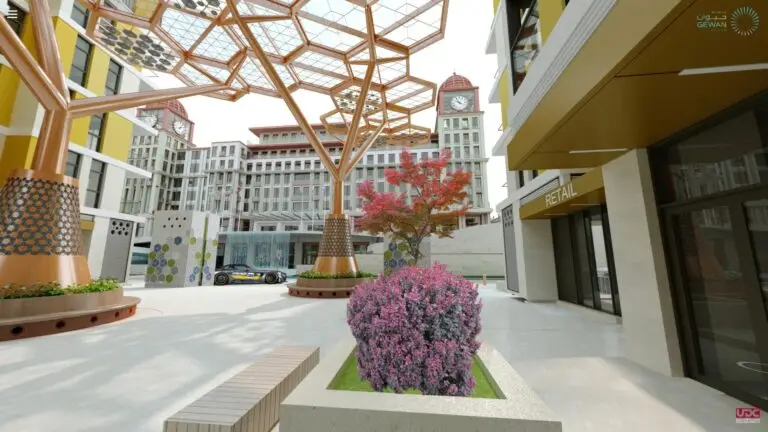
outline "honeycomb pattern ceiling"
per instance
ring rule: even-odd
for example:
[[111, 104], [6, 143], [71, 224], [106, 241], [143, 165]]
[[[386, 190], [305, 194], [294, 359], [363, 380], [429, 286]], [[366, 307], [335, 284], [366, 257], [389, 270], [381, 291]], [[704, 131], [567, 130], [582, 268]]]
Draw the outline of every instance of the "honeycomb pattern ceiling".
[[[434, 106], [437, 89], [435, 84], [410, 75], [410, 56], [443, 38], [449, 0], [135, 0], [131, 9], [118, 2], [114, 8], [100, 0], [83, 0], [96, 24], [88, 28], [89, 35], [125, 61], [135, 66], [173, 75], [189, 86], [225, 83], [234, 73], [234, 79], [227, 89], [210, 95], [215, 97], [234, 101], [249, 93], [282, 98], [281, 90], [270, 79], [251, 42], [256, 42], [271, 63], [288, 92], [304, 89], [328, 95], [336, 108], [321, 119], [332, 133], [346, 134], [359, 100], [372, 50], [375, 68], [370, 88], [365, 98], [359, 132], [361, 137], [380, 127], [388, 140], [403, 141], [404, 137], [429, 139], [429, 130], [411, 125], [412, 114]], [[366, 7], [372, 11], [374, 35], [371, 40], [367, 31]], [[368, 44], [375, 40], [373, 50]]]

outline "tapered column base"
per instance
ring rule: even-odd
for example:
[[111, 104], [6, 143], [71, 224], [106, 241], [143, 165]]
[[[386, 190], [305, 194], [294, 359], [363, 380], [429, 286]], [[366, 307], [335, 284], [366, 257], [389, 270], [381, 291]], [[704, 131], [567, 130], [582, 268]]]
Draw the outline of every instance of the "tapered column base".
[[320, 246], [319, 252], [314, 267], [314, 271], [321, 273], [338, 275], [347, 274], [356, 274], [359, 270], [353, 247], [349, 222], [348, 217], [342, 214], [338, 215], [332, 214], [326, 216], [323, 235]]
[[75, 178], [50, 173], [28, 170], [17, 170], [12, 172], [7, 181], [0, 191], [0, 285], [14, 284], [29, 285], [57, 282], [63, 286], [91, 283], [91, 278], [86, 259], [82, 254], [82, 239], [80, 224], [79, 185]]

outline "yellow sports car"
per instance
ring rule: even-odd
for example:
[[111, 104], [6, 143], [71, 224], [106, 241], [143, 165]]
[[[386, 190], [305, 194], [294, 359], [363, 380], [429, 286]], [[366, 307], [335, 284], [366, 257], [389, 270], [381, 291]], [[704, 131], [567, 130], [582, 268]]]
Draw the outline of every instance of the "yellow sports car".
[[286, 281], [287, 277], [286, 273], [278, 270], [259, 270], [245, 264], [229, 264], [223, 266], [216, 270], [214, 277], [214, 285], [241, 284], [261, 284], [259, 283], [274, 284], [281, 283]]

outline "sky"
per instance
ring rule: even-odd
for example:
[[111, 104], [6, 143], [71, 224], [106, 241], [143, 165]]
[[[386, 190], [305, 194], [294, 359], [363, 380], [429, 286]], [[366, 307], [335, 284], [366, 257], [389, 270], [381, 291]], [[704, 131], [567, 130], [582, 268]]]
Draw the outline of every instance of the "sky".
[[[487, 103], [497, 66], [495, 55], [485, 55], [485, 48], [493, 18], [492, 0], [454, 0], [449, 3], [448, 20], [444, 39], [411, 56], [411, 75], [440, 84], [454, 73], [467, 77], [474, 85], [479, 87], [481, 109], [484, 113], [486, 154], [489, 158], [488, 167], [488, 196], [492, 208], [506, 197], [506, 189], [502, 186], [506, 181], [504, 157], [491, 157], [492, 147], [501, 134], [498, 130], [501, 123], [501, 105]], [[195, 126], [193, 142], [198, 146], [208, 146], [211, 142], [237, 140], [245, 142], [255, 141], [256, 136], [249, 132], [248, 127], [261, 126], [292, 125], [297, 123], [281, 99], [251, 94], [234, 103], [201, 96], [186, 98], [182, 102]], [[311, 123], [319, 123], [320, 115], [334, 108], [329, 96], [298, 89], [293, 96]], [[431, 128], [435, 125], [436, 110], [432, 108], [414, 115], [414, 123]], [[165, 75], [149, 79], [159, 87], [166, 88], [181, 85], [175, 78]]]

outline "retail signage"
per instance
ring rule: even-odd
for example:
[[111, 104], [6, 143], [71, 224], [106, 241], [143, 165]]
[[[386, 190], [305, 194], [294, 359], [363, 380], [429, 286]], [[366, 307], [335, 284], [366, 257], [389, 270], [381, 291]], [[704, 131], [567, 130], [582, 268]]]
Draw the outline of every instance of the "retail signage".
[[551, 207], [560, 203], [564, 201], [569, 200], [578, 195], [578, 193], [574, 190], [572, 181], [571, 182], [545, 195], [545, 204], [547, 208]]
[[697, 29], [713, 32], [724, 32], [730, 30], [741, 36], [750, 36], [757, 32], [760, 22], [760, 18], [758, 13], [754, 8], [747, 6], [743, 6], [734, 10], [729, 13], [724, 10], [716, 10], [697, 15], [696, 20]]

